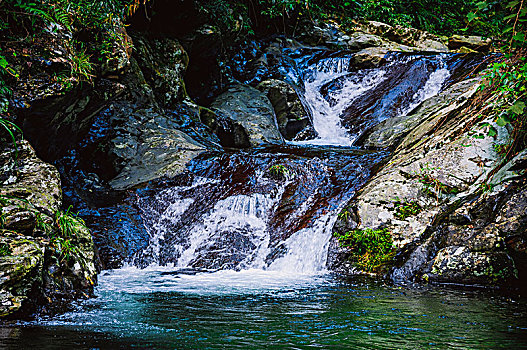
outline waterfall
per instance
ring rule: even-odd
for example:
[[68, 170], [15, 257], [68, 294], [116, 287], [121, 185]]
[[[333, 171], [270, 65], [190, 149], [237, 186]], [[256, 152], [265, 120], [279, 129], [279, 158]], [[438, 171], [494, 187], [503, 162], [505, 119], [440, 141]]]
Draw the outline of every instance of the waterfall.
[[[356, 155], [344, 153], [365, 130], [390, 117], [406, 115], [422, 102], [440, 92], [450, 75], [445, 57], [440, 55], [394, 55], [387, 56], [387, 63], [380, 68], [357, 69], [352, 66], [352, 55], [320, 59], [314, 64], [305, 59], [298, 62], [297, 71], [287, 72], [303, 83], [302, 101], [311, 112], [314, 127], [319, 136], [314, 140], [293, 142], [278, 152], [255, 151], [247, 153], [225, 154], [202, 161], [198, 159], [194, 178], [189, 183], [164, 189], [153, 196], [139, 199], [139, 205], [150, 240], [147, 247], [134, 257], [133, 261], [140, 266], [170, 266], [177, 269], [187, 268], [217, 270], [260, 270], [297, 274], [313, 274], [324, 270], [333, 226], [341, 209], [366, 180], [373, 165], [381, 159], [381, 155]], [[280, 165], [288, 170], [281, 180], [269, 174], [270, 165]], [[325, 151], [323, 145], [339, 146], [342, 152]], [[298, 146], [312, 150], [313, 154], [299, 154]]]

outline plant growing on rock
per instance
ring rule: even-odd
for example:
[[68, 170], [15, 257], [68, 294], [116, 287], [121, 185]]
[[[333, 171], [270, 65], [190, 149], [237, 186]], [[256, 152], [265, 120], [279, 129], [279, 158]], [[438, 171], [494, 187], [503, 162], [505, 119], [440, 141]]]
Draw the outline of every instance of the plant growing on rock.
[[435, 197], [438, 202], [439, 200], [439, 196], [446, 194], [456, 194], [459, 192], [457, 188], [448, 185], [442, 182], [436, 177], [432, 173], [433, 170], [437, 170], [436, 168], [432, 168], [429, 164], [425, 164], [420, 166], [420, 170], [415, 175], [419, 182], [423, 184], [425, 192], [430, 195]]
[[354, 265], [361, 270], [368, 272], [379, 272], [387, 265], [391, 262], [395, 254], [395, 250], [391, 234], [388, 230], [384, 228], [375, 230], [367, 228], [353, 230], [342, 234], [338, 233], [334, 233], [341, 247], [349, 249], [351, 253], [350, 260]]
[[269, 168], [269, 173], [273, 178], [278, 179], [286, 179], [290, 176], [291, 172], [290, 171], [285, 165], [281, 164], [277, 164], [272, 166]]
[[7, 243], [0, 243], [0, 257], [10, 256], [12, 253], [12, 251], [10, 247]]
[[411, 200], [409, 201], [405, 200], [401, 200], [397, 197], [394, 201], [396, 211], [395, 212], [395, 217], [401, 220], [404, 220], [409, 217], [414, 216], [421, 212], [422, 208], [416, 200]]
[[79, 254], [78, 248], [74, 245], [73, 241], [78, 230], [86, 228], [84, 221], [82, 219], [71, 213], [71, 206], [65, 211], [57, 211], [55, 215], [55, 223], [58, 229], [50, 233], [50, 243], [56, 250], [59, 253], [61, 260], [69, 260]]

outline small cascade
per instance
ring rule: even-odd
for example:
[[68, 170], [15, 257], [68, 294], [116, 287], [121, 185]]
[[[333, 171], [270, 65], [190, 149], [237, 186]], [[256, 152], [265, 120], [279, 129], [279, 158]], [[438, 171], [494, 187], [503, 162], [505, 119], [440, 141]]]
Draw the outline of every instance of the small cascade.
[[[446, 55], [414, 55], [392, 54], [387, 57], [387, 63], [380, 68], [358, 69], [353, 67], [353, 54], [319, 58], [316, 54], [309, 58], [304, 57], [296, 63], [296, 70], [285, 72], [292, 81], [301, 81], [303, 86], [301, 99], [312, 114], [314, 127], [318, 135], [318, 139], [291, 143], [279, 149], [254, 150], [243, 153], [208, 155], [195, 159], [191, 165], [192, 178], [185, 183], [159, 191], [155, 196], [147, 196], [138, 199], [145, 227], [150, 237], [149, 245], [131, 260], [138, 266], [170, 266], [175, 269], [242, 270], [261, 270], [297, 274], [312, 274], [325, 270], [328, 247], [337, 214], [368, 178], [371, 170], [387, 153], [383, 152], [360, 153], [349, 147], [366, 130], [387, 118], [406, 115], [423, 101], [439, 93], [450, 76]], [[270, 172], [271, 166], [276, 166], [284, 172], [280, 174]]]
[[392, 53], [387, 58], [387, 63], [379, 68], [367, 69], [358, 69], [353, 66], [353, 55], [325, 58], [310, 66], [306, 67], [299, 63], [297, 75], [303, 81], [304, 87], [303, 101], [311, 112], [314, 127], [318, 134], [317, 139], [298, 142], [296, 144], [351, 146], [365, 130], [388, 118], [406, 115], [425, 100], [439, 93], [450, 75], [446, 55], [406, 55]]

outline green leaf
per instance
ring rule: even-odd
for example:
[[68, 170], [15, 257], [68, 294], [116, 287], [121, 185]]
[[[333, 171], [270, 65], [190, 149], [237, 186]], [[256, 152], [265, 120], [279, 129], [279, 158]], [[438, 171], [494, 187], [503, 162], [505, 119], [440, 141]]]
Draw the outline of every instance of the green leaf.
[[501, 127], [502, 127], [511, 122], [511, 119], [506, 115], [502, 115], [501, 117], [500, 115], [496, 121], [496, 124]]
[[484, 1], [480, 2], [475, 5], [481, 10], [482, 10], [488, 7], [488, 3]]
[[513, 113], [517, 115], [521, 115], [523, 112], [526, 106], [524, 102], [522, 101], [516, 101], [508, 110]]
[[505, 8], [513, 8], [517, 6], [520, 2], [519, 0], [515, 0], [515, 1], [508, 2], [510, 3], [506, 5]]
[[2, 56], [0, 56], [0, 67], [1, 67], [5, 69], [8, 65], [8, 63], [6, 59]]
[[476, 17], [477, 19], [477, 15], [475, 13], [471, 12], [467, 14], [468, 21], [470, 22], [474, 20]]
[[497, 130], [492, 126], [490, 126], [488, 132], [488, 136], [493, 137], [497, 135]]

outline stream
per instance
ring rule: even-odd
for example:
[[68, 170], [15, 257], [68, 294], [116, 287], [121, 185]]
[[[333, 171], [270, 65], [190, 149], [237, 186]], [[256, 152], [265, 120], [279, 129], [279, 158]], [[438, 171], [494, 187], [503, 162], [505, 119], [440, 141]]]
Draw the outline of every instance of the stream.
[[[17, 324], [0, 330], [0, 340], [9, 348], [149, 348], [387, 348], [410, 349], [428, 347], [474, 349], [527, 347], [527, 304], [525, 300], [476, 290], [462, 291], [446, 287], [436, 288], [388, 285], [372, 279], [338, 277], [327, 270], [326, 264], [332, 229], [339, 212], [389, 155], [388, 151], [361, 148], [356, 142], [363, 133], [385, 119], [408, 114], [421, 103], [462, 78], [459, 69], [474, 64], [474, 59], [463, 59], [451, 54], [421, 55], [390, 54], [382, 68], [356, 69], [350, 64], [351, 54], [337, 52], [331, 55], [316, 53], [290, 54], [291, 62], [281, 68], [281, 74], [296, 86], [305, 106], [310, 111], [316, 135], [316, 139], [239, 151], [209, 151], [190, 162], [188, 174], [159, 186], [139, 190], [128, 200], [137, 212], [127, 217], [121, 207], [80, 210], [90, 224], [90, 214], [106, 225], [111, 224], [123, 246], [129, 247], [124, 268], [103, 271], [100, 275], [95, 298], [78, 302], [66, 313]], [[270, 170], [274, 165], [284, 170], [273, 174]]]

